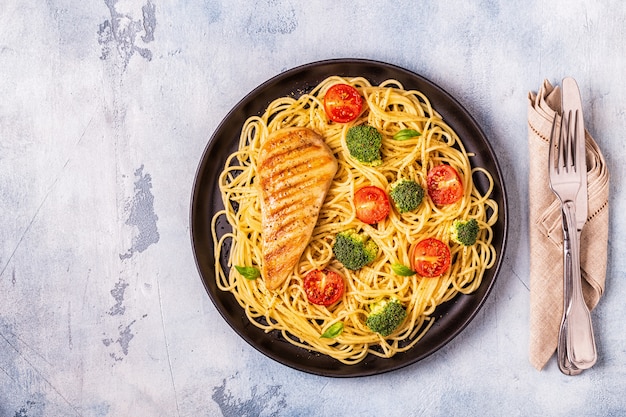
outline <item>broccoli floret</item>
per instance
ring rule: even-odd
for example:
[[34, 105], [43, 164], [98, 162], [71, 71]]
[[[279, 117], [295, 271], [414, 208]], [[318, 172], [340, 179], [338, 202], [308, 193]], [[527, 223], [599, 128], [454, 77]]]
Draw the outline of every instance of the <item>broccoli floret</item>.
[[402, 178], [391, 185], [390, 195], [400, 213], [403, 213], [414, 210], [420, 205], [424, 196], [424, 189], [416, 182], [412, 180]]
[[353, 229], [349, 229], [337, 234], [335, 242], [333, 246], [333, 252], [337, 260], [341, 262], [345, 267], [351, 270], [358, 270], [375, 259], [379, 249], [376, 243], [370, 239], [368, 235], [364, 233], [359, 233]]
[[381, 150], [382, 140], [382, 135], [375, 127], [367, 125], [358, 125], [350, 128], [346, 135], [346, 143], [351, 156], [363, 164], [371, 166], [377, 166], [382, 164]]
[[475, 244], [479, 230], [478, 222], [474, 218], [469, 220], [455, 220], [450, 228], [451, 238], [454, 242], [458, 243], [465, 246], [470, 246]]
[[371, 305], [371, 309], [366, 321], [366, 325], [374, 332], [376, 332], [385, 337], [391, 334], [404, 320], [407, 314], [405, 309], [397, 298], [393, 298], [389, 299], [385, 299]]

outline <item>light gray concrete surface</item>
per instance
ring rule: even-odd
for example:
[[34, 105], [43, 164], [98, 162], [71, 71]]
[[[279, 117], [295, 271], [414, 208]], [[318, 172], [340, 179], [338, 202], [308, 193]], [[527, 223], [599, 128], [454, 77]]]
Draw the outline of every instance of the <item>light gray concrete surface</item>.
[[[27, 1], [5, 0], [0, 3], [0, 417], [75, 416], [470, 416], [617, 416], [626, 414], [626, 309], [624, 187], [626, 149], [625, 10], [622, 1], [511, 1], [423, 2], [406, 1], [304, 2], [293, 0], [71, 0]], [[347, 57], [375, 59], [404, 67], [431, 79], [456, 97], [478, 120], [496, 151], [504, 174], [510, 203], [510, 240], [501, 273], [485, 307], [461, 334], [433, 356], [401, 370], [371, 377], [342, 379], [320, 377], [293, 370], [263, 356], [242, 340], [222, 319], [205, 292], [194, 263], [189, 236], [189, 200], [196, 167], [209, 138], [227, 112], [254, 87], [282, 71], [311, 61]], [[575, 378], [562, 375], [553, 360], [539, 373], [528, 362], [529, 275], [528, 200], [527, 95], [546, 79], [556, 83], [565, 76], [574, 76], [581, 86], [587, 126], [606, 156], [611, 174], [611, 231], [606, 293], [594, 314], [600, 359], [596, 367]]]

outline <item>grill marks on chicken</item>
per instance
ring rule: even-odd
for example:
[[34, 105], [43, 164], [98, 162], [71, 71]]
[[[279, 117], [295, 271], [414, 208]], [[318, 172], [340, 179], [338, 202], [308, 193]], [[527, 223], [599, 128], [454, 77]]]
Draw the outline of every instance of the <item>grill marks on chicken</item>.
[[262, 275], [267, 287], [272, 290], [278, 288], [293, 270], [309, 242], [318, 218], [323, 203], [338, 168], [338, 164], [333, 154], [320, 135], [307, 128], [289, 128], [272, 133], [261, 147], [257, 166], [261, 196], [263, 258]]

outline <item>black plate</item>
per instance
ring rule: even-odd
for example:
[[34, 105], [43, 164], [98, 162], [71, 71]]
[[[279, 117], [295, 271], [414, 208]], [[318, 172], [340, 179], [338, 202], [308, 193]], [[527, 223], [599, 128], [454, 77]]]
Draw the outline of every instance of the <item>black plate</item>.
[[[218, 127], [208, 143], [200, 161], [196, 176], [191, 199], [191, 238], [197, 266], [206, 290], [217, 309], [230, 326], [248, 343], [267, 356], [285, 365], [303, 371], [323, 376], [346, 377], [373, 375], [397, 369], [420, 360], [440, 349], [462, 331], [475, 316], [484, 303], [494, 284], [502, 263], [507, 233], [507, 214], [506, 197], [500, 169], [495, 154], [487, 139], [473, 118], [453, 97], [433, 83], [416, 74], [396, 66], [375, 61], [355, 59], [338, 59], [312, 63], [289, 70], [265, 82], [250, 93], [233, 108]], [[477, 154], [471, 160], [474, 166], [484, 167], [493, 175], [495, 185], [492, 197], [499, 204], [499, 219], [494, 228], [494, 243], [498, 256], [496, 265], [485, 273], [482, 284], [476, 292], [470, 295], [461, 295], [437, 308], [434, 316], [438, 319], [421, 341], [410, 350], [387, 359], [371, 355], [356, 365], [346, 365], [328, 356], [310, 352], [290, 344], [277, 332], [266, 333], [250, 323], [232, 295], [221, 291], [216, 286], [214, 268], [214, 244], [211, 234], [212, 215], [223, 207], [217, 183], [217, 179], [228, 155], [236, 149], [242, 125], [249, 116], [263, 113], [269, 103], [279, 97], [299, 94], [315, 86], [330, 75], [363, 76], [375, 85], [392, 78], [400, 81], [406, 89], [418, 89], [427, 95], [433, 106], [457, 133], [468, 151]], [[477, 188], [484, 192], [487, 186], [483, 176], [476, 176]], [[225, 220], [217, 225], [222, 231], [231, 229]], [[225, 265], [226, 257], [220, 260]]]

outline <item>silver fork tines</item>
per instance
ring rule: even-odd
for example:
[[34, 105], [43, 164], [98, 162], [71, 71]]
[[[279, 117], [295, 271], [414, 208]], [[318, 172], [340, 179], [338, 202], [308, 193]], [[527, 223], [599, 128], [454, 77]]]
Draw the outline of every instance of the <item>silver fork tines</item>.
[[[571, 170], [576, 173], [580, 173], [578, 168], [581, 164], [576, 164], [576, 158], [579, 156], [577, 150], [576, 138], [575, 134], [578, 130], [579, 116], [580, 112], [578, 110], [574, 111], [574, 119], [573, 128], [571, 123], [572, 115], [571, 109], [567, 114], [562, 115], [560, 127], [561, 133], [558, 137], [558, 144], [556, 145], [558, 157], [555, 165], [556, 173], [559, 174], [562, 168], [566, 173]], [[554, 131], [556, 124], [556, 116], [553, 125], [553, 130], [552, 134], [554, 137]], [[551, 152], [554, 149], [554, 145], [550, 147]]]
[[[558, 350], [558, 362], [562, 372], [569, 375], [575, 375], [595, 364], [597, 356], [590, 314], [582, 295], [580, 261], [580, 232], [577, 228], [576, 209], [576, 201], [582, 185], [587, 183], [583, 179], [586, 174], [584, 138], [577, 134], [582, 115], [579, 110], [555, 117], [550, 138], [549, 153], [549, 173], [550, 187], [561, 201], [563, 221], [564, 277], [564, 308], [559, 337]], [[587, 213], [581, 213], [585, 218]]]

